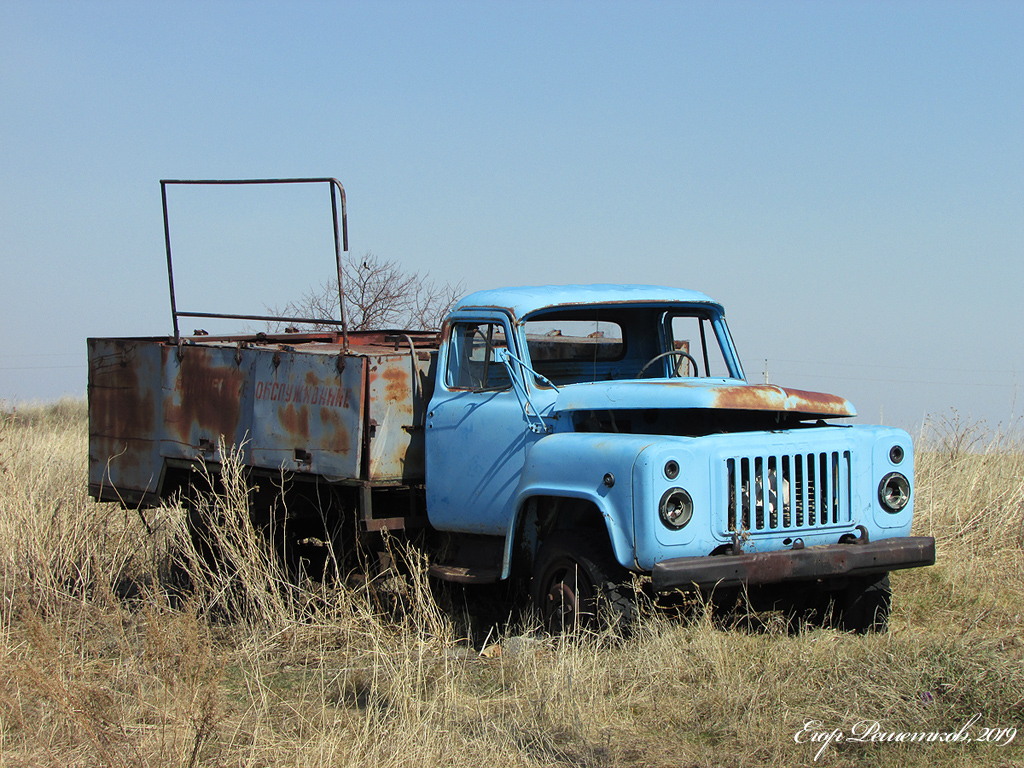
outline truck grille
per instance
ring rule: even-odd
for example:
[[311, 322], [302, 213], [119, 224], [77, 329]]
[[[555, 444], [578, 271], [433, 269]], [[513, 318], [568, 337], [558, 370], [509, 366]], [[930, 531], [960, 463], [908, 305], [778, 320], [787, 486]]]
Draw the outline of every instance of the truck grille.
[[851, 519], [850, 502], [850, 451], [832, 451], [762, 456], [736, 457], [726, 459], [728, 490], [728, 531], [773, 532], [789, 530], [804, 531], [815, 528], [848, 523]]

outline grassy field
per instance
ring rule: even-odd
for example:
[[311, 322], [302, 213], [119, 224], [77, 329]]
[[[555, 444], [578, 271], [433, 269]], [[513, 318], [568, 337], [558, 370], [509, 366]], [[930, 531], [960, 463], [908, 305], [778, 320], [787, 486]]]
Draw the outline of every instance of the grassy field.
[[[723, 628], [698, 608], [683, 618], [650, 608], [629, 637], [605, 635], [556, 640], [516, 623], [500, 625], [484, 643], [469, 644], [466, 608], [441, 610], [413, 561], [413, 578], [391, 586], [402, 608], [359, 585], [284, 587], [275, 564], [242, 527], [228, 533], [239, 571], [230, 582], [178, 553], [189, 550], [182, 510], [172, 507], [139, 514], [89, 500], [86, 493], [87, 432], [84, 403], [65, 403], [3, 412], [0, 423], [0, 766], [370, 766], [753, 766], [1024, 765], [1024, 443], [983, 433], [974, 425], [947, 418], [917, 452], [916, 529], [939, 542], [935, 567], [896, 574], [890, 632], [860, 637], [818, 629], [789, 634], [780, 620], [765, 616], [758, 631]], [[971, 740], [878, 741], [880, 733], [957, 733]], [[229, 481], [224, 506], [238, 506], [237, 488]], [[183, 591], [184, 570], [197, 589]], [[1008, 727], [1023, 731], [1007, 745]], [[457, 594], [444, 604], [464, 605]]]

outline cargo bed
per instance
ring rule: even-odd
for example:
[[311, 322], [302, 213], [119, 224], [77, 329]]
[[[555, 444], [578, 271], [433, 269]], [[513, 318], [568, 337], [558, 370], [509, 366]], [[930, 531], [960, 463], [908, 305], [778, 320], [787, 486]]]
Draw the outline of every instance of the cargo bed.
[[155, 505], [169, 490], [164, 480], [169, 468], [222, 461], [222, 445], [237, 449], [245, 466], [258, 470], [306, 474], [339, 483], [382, 485], [422, 485], [424, 476], [423, 425], [426, 405], [432, 392], [438, 340], [437, 333], [418, 331], [349, 332], [347, 352], [340, 333], [320, 333], [182, 337], [177, 344], [173, 338], [89, 338], [89, 493], [98, 499], [142, 506]]

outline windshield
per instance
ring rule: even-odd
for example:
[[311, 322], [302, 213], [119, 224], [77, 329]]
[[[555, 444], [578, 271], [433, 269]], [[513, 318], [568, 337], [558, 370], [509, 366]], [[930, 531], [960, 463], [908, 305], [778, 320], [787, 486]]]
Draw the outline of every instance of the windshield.
[[530, 316], [523, 323], [531, 364], [535, 371], [557, 385], [644, 378], [743, 378], [734, 357], [723, 317], [707, 306], [679, 307], [666, 311], [665, 307], [619, 307], [588, 307], [550, 310]]

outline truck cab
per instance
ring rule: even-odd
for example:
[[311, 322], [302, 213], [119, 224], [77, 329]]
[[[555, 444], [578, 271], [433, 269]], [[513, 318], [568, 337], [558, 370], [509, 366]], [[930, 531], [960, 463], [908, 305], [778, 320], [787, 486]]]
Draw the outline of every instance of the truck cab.
[[458, 303], [445, 324], [425, 427], [427, 515], [432, 529], [449, 533], [450, 564], [436, 562], [434, 575], [455, 580], [488, 580], [528, 574], [546, 624], [590, 619], [603, 591], [624, 614], [630, 611], [624, 585], [636, 574], [650, 577], [654, 591], [770, 586], [789, 591], [809, 588], [844, 597], [848, 624], [857, 630], [875, 627], [888, 611], [888, 571], [933, 563], [934, 540], [909, 536], [913, 512], [913, 448], [907, 432], [889, 427], [853, 426], [841, 421], [857, 414], [841, 396], [747, 383], [720, 304], [697, 292], [656, 286], [595, 285], [512, 288], [474, 293]]

